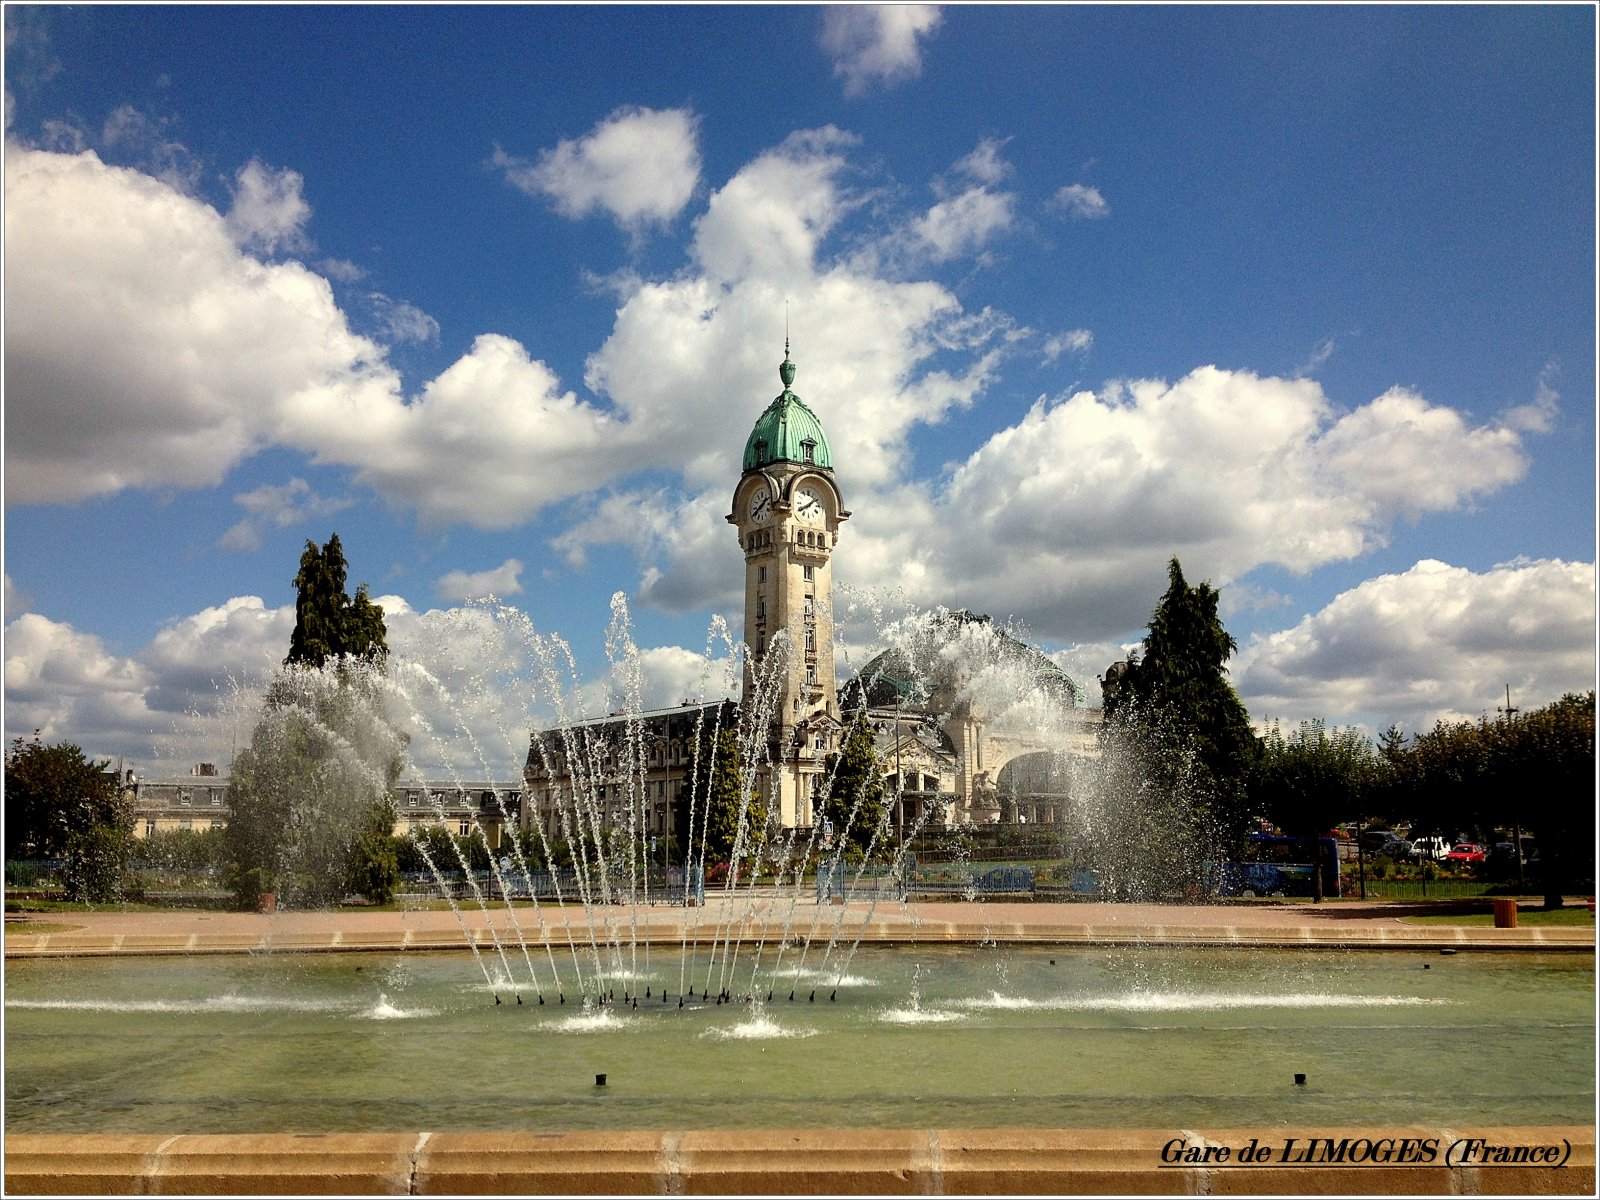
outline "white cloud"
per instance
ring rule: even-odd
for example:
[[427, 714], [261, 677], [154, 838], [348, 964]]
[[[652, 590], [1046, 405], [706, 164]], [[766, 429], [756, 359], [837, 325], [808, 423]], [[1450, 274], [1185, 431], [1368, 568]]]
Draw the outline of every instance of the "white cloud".
[[[101, 129], [99, 144], [108, 151], [114, 151], [120, 159], [128, 159], [178, 191], [188, 194], [195, 193], [203, 174], [202, 164], [183, 144], [165, 136], [170, 122], [166, 117], [153, 116], [124, 104], [112, 112]], [[67, 147], [68, 126], [53, 121], [52, 136], [57, 148], [81, 150], [86, 142], [82, 135], [76, 138], [77, 145]]]
[[1079, 328], [1064, 331], [1046, 338], [1043, 348], [1043, 357], [1046, 364], [1054, 363], [1063, 353], [1082, 353], [1091, 348], [1093, 341], [1092, 331]]
[[521, 593], [523, 589], [520, 579], [524, 563], [511, 557], [497, 567], [480, 572], [450, 571], [437, 581], [436, 592], [445, 601], [466, 601], [492, 596], [502, 598]]
[[1294, 374], [1297, 378], [1313, 374], [1331, 357], [1335, 349], [1335, 341], [1331, 338], [1327, 338], [1319, 343], [1304, 362], [1294, 370]]
[[351, 333], [324, 280], [294, 263], [268, 266], [240, 253], [215, 210], [140, 172], [107, 166], [93, 153], [62, 155], [8, 145], [5, 177], [6, 325], [6, 496], [8, 502], [73, 501], [131, 487], [215, 485], [238, 461], [273, 441], [302, 443], [296, 412], [319, 409], [328, 421], [358, 430], [360, 409], [376, 400], [395, 404], [397, 381], [374, 344]]
[[333, 258], [325, 258], [318, 261], [317, 270], [328, 278], [347, 283], [356, 282], [366, 277], [367, 273], [366, 269], [349, 260]]
[[232, 205], [226, 217], [228, 228], [242, 249], [270, 253], [282, 250], [297, 251], [310, 248], [303, 229], [311, 214], [310, 206], [302, 196], [303, 178], [298, 172], [288, 169], [274, 169], [254, 158], [237, 171]]
[[149, 745], [153, 714], [145, 706], [143, 694], [148, 682], [147, 673], [132, 661], [108, 653], [98, 639], [40, 615], [29, 613], [12, 620], [6, 627], [4, 675], [6, 739], [31, 737], [36, 729], [45, 742], [72, 741], [93, 757], [114, 754], [135, 739]]
[[857, 202], [843, 194], [837, 178], [846, 165], [845, 151], [857, 144], [855, 137], [830, 127], [791, 134], [777, 147], [758, 156], [711, 196], [705, 213], [696, 220], [692, 257], [711, 283], [729, 283], [756, 276], [777, 283], [792, 276], [812, 273], [821, 240]]
[[823, 12], [820, 46], [833, 59], [835, 76], [844, 79], [846, 96], [860, 96], [876, 82], [888, 87], [921, 74], [921, 39], [932, 34], [943, 20], [937, 6], [921, 4], [866, 5], [830, 6]]
[[1536, 382], [1534, 398], [1530, 403], [1512, 408], [1505, 413], [1504, 422], [1508, 428], [1522, 432], [1547, 433], [1554, 427], [1559, 411], [1560, 396], [1553, 383], [1560, 372], [1555, 363], [1547, 363], [1540, 372]]
[[967, 155], [956, 164], [956, 171], [966, 175], [979, 183], [990, 186], [997, 185], [1013, 173], [1013, 167], [1000, 155], [1003, 148], [1012, 139], [990, 137], [984, 139]]
[[1400, 574], [1378, 576], [1342, 593], [1290, 629], [1253, 638], [1234, 660], [1234, 682], [1254, 716], [1292, 721], [1317, 717], [1381, 729], [1396, 721], [1413, 732], [1431, 727], [1435, 720], [1475, 719], [1493, 711], [1509, 683], [1515, 703], [1525, 710], [1551, 702], [1565, 692], [1592, 689], [1595, 677], [1595, 565], [1554, 560], [1518, 561], [1479, 573], [1426, 559]]
[[1011, 193], [994, 192], [980, 185], [937, 203], [911, 226], [916, 239], [928, 252], [933, 261], [942, 262], [980, 249], [996, 236], [1011, 229], [1014, 223], [1015, 197]]
[[1054, 206], [1063, 209], [1071, 217], [1094, 219], [1109, 216], [1110, 207], [1097, 188], [1080, 184], [1062, 186], [1054, 195], [1052, 202]]
[[440, 325], [433, 317], [409, 302], [394, 300], [382, 293], [372, 293], [368, 297], [383, 331], [392, 342], [425, 344], [437, 342], [440, 334]]
[[1521, 477], [1526, 467], [1519, 437], [1511, 429], [1469, 428], [1459, 412], [1430, 404], [1415, 392], [1395, 387], [1368, 404], [1342, 417], [1321, 440], [1320, 448], [1326, 469], [1347, 484], [1352, 494], [1363, 496], [1377, 510], [1414, 517], [1423, 512], [1449, 509], [1476, 494], [1492, 491]]
[[350, 507], [355, 502], [349, 497], [330, 498], [317, 495], [303, 478], [295, 477], [283, 485], [264, 485], [249, 492], [236, 494], [233, 501], [246, 510], [246, 517], [223, 534], [217, 543], [221, 548], [241, 552], [255, 551], [261, 544], [261, 533], [264, 528], [285, 528], [312, 517], [327, 516]]
[[4, 572], [3, 607], [0, 611], [5, 621], [9, 621], [32, 607], [32, 600], [14, 584], [9, 572]]
[[656, 110], [633, 107], [618, 109], [581, 138], [562, 141], [531, 164], [496, 150], [492, 164], [504, 170], [507, 180], [526, 194], [550, 198], [561, 215], [579, 219], [598, 208], [610, 213], [622, 227], [634, 233], [651, 224], [664, 224], [678, 215], [691, 198], [699, 180], [698, 118], [687, 109]]
[[1468, 428], [1457, 414], [1394, 391], [1340, 418], [1312, 381], [1276, 379], [1206, 367], [1172, 384], [1143, 380], [1034, 406], [1021, 422], [996, 434], [951, 472], [942, 486], [910, 485], [861, 499], [839, 548], [839, 575], [861, 584], [896, 584], [924, 604], [972, 605], [1025, 619], [1045, 637], [1105, 638], [1126, 631], [1129, 612], [1142, 611], [1160, 591], [1165, 562], [1175, 553], [1193, 576], [1225, 584], [1268, 562], [1299, 573], [1382, 546], [1393, 521], [1423, 511], [1446, 511], [1516, 479], [1526, 466], [1515, 439], [1494, 428]]
[[612, 416], [562, 390], [554, 373], [513, 340], [499, 335], [481, 335], [468, 353], [423, 387], [421, 395], [410, 404], [374, 407], [366, 425], [347, 424], [341, 413], [321, 405], [304, 413], [299, 436], [318, 449], [320, 458], [356, 465], [358, 480], [415, 507], [429, 527], [461, 523], [488, 529], [513, 528], [548, 503], [601, 485], [614, 474], [638, 465], [622, 455], [640, 440], [640, 433], [623, 428]]

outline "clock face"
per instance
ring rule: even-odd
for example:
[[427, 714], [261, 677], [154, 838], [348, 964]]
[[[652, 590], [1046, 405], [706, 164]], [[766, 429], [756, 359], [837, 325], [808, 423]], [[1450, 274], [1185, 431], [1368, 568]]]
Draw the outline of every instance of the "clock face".
[[764, 525], [770, 517], [772, 509], [772, 498], [767, 488], [763, 487], [758, 489], [751, 495], [748, 508], [749, 516], [752, 522], [758, 525]]
[[826, 513], [821, 494], [813, 487], [804, 487], [799, 490], [795, 504], [795, 511], [799, 518], [808, 524], [816, 525], [822, 523]]

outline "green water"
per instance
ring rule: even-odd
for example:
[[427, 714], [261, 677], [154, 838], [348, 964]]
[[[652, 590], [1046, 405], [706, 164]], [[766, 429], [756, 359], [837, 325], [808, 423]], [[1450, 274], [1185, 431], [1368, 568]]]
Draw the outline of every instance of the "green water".
[[[636, 987], [652, 999], [612, 1011], [586, 1014], [572, 993], [558, 1006], [545, 960], [535, 959], [547, 1003], [524, 981], [522, 1007], [503, 986], [500, 1006], [470, 955], [358, 954], [7, 962], [5, 974], [5, 1130], [187, 1132], [862, 1126], [1228, 1126], [1591, 1123], [1595, 1104], [1595, 999], [1592, 955], [1144, 949], [1134, 952], [972, 947], [856, 953], [834, 1002], [828, 1000], [842, 964], [774, 980], [771, 1005], [678, 1005], [680, 958], [656, 950]], [[698, 987], [711, 969], [702, 956], [691, 977]], [[729, 983], [742, 991], [749, 961]], [[510, 963], [527, 980], [520, 953]]]

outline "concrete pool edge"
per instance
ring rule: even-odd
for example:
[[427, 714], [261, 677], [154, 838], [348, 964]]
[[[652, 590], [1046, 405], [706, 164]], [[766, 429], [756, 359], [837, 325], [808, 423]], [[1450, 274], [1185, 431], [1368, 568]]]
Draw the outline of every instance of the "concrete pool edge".
[[[460, 1195], [889, 1194], [1393, 1194], [1594, 1195], [1595, 1129], [1581, 1126], [1244, 1129], [789, 1129], [545, 1132], [429, 1132], [294, 1134], [13, 1134], [5, 1137], [5, 1192], [10, 1195], [117, 1194], [257, 1195], [282, 1194]], [[1450, 1162], [1451, 1155], [1483, 1158], [1470, 1139], [1489, 1147], [1556, 1147], [1564, 1158], [1560, 1166]], [[1249, 1165], [1233, 1161], [1252, 1141], [1291, 1161]], [[1162, 1159], [1206, 1152], [1206, 1147], [1228, 1147], [1229, 1157], [1202, 1165]], [[1350, 1161], [1335, 1165], [1313, 1160], [1331, 1153]]]
[[[1225, 947], [1276, 949], [1381, 949], [1432, 952], [1521, 950], [1595, 952], [1594, 928], [1554, 926], [1513, 928], [1368, 924], [1319, 928], [1309, 925], [1259, 927], [1241, 924], [1077, 924], [1025, 921], [962, 922], [870, 920], [848, 926], [848, 937], [872, 945], [929, 945], [983, 942], [1064, 947], [1142, 946]], [[22, 923], [6, 928], [3, 953], [7, 959], [91, 956], [467, 950], [469, 940], [481, 950], [511, 939], [535, 947], [589, 942], [590, 926], [576, 922], [521, 930], [515, 937], [508, 929], [447, 927], [307, 928], [268, 925], [213, 932], [188, 927], [158, 932], [77, 930], [31, 934]], [[602, 942], [620, 937], [627, 943], [667, 948], [726, 939], [734, 944], [775, 943], [793, 930], [755, 920], [730, 931], [727, 924], [705, 919], [686, 926], [680, 921], [605, 924]]]

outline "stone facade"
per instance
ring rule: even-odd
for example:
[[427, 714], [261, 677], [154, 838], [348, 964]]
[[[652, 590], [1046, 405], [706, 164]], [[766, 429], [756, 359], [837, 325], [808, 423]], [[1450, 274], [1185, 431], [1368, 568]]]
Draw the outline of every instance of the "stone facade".
[[[390, 793], [397, 813], [394, 835], [405, 836], [415, 829], [443, 822], [455, 834], [469, 834], [475, 822], [485, 828], [491, 848], [499, 847], [503, 809], [513, 824], [520, 819], [525, 784], [521, 781], [402, 780]], [[201, 763], [189, 775], [139, 778], [129, 772], [123, 785], [133, 800], [135, 816], [134, 836], [142, 838], [175, 830], [201, 831], [225, 828], [229, 815], [229, 778]]]

